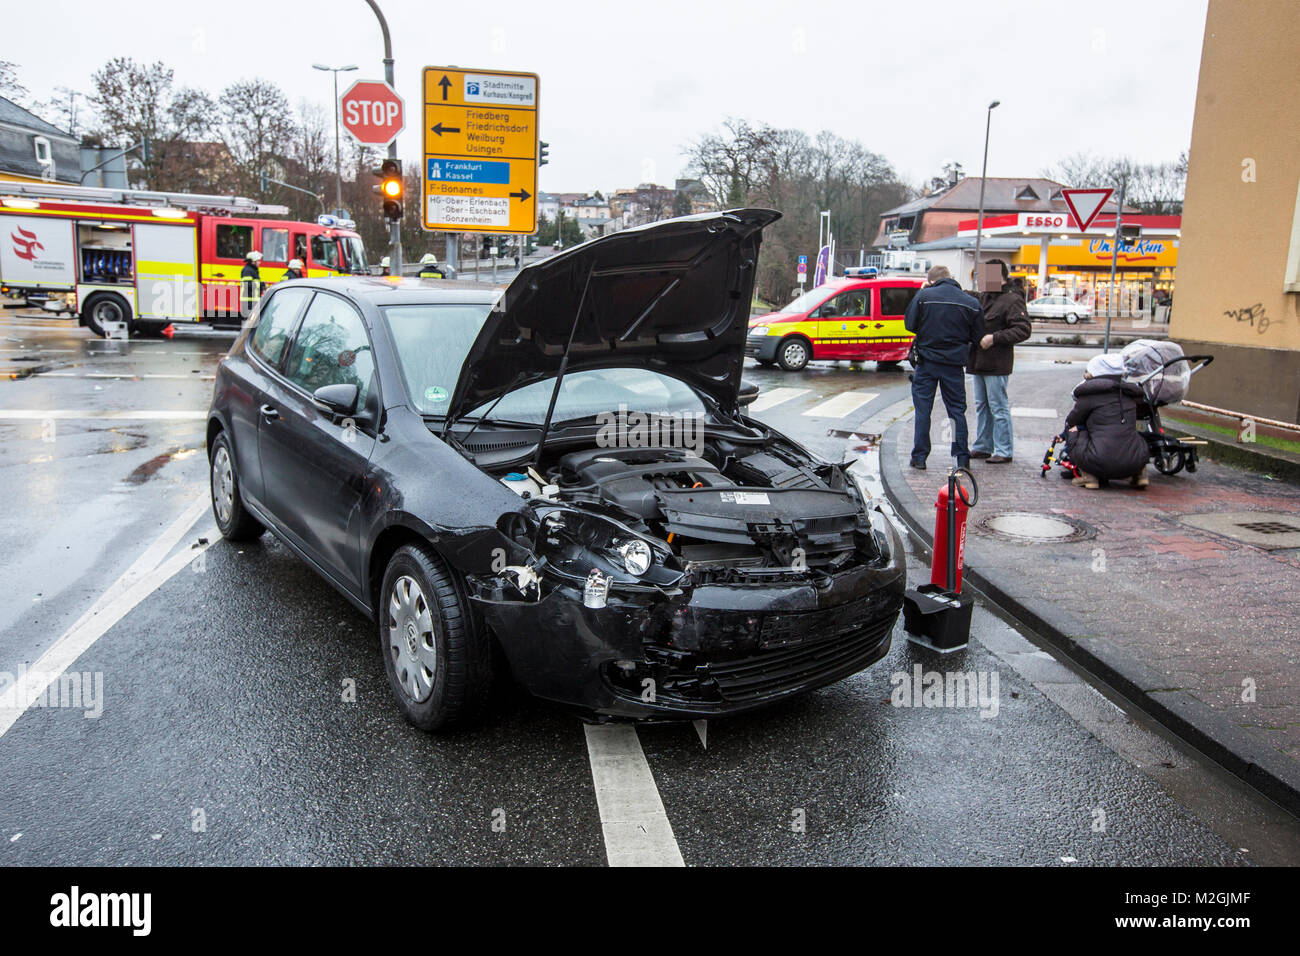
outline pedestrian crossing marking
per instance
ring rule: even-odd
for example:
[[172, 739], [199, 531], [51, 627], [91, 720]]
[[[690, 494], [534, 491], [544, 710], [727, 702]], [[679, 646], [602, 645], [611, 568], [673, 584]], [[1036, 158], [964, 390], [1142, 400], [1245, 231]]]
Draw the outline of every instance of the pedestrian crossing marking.
[[803, 412], [804, 416], [839, 418], [845, 417], [876, 398], [878, 393], [849, 391], [839, 394], [812, 408]]
[[811, 389], [790, 387], [779, 387], [768, 391], [763, 391], [755, 401], [748, 406], [747, 413], [751, 414], [766, 410], [772, 407], [808, 393]]

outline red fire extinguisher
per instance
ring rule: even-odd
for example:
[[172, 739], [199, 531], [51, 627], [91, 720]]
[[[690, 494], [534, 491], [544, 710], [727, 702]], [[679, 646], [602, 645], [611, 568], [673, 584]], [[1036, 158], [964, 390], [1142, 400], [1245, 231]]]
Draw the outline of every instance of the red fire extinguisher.
[[[954, 469], [949, 473], [947, 486], [940, 489], [936, 505], [936, 518], [933, 542], [931, 583], [954, 593], [961, 593], [968, 510], [976, 503], [978, 492], [974, 477], [963, 469]], [[971, 486], [969, 492], [962, 482], [962, 475], [969, 479]]]

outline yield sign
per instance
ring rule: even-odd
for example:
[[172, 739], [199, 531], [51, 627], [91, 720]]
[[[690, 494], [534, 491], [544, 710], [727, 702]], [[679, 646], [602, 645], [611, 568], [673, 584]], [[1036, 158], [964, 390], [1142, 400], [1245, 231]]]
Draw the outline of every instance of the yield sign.
[[1115, 191], [1109, 188], [1093, 188], [1091, 189], [1063, 189], [1062, 195], [1080, 230], [1085, 232]]

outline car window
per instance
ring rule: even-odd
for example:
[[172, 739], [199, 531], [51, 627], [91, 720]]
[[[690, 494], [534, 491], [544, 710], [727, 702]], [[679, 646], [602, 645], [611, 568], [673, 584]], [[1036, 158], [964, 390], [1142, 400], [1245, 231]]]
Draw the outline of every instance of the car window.
[[262, 250], [263, 258], [268, 262], [282, 263], [288, 261], [288, 229], [263, 227], [262, 232]]
[[801, 314], [806, 313], [815, 307], [827, 297], [827, 289], [819, 287], [802, 294], [778, 311], [784, 314]]
[[821, 315], [828, 318], [837, 317], [862, 317], [870, 315], [870, 289], [859, 289], [842, 293], [822, 307]]
[[261, 309], [259, 318], [249, 346], [254, 353], [273, 366], [279, 366], [295, 321], [311, 292], [307, 289], [285, 289], [271, 293]]
[[234, 260], [243, 260], [247, 253], [253, 249], [253, 227], [248, 225], [224, 223], [216, 225], [216, 257]]
[[881, 309], [881, 314], [887, 316], [904, 315], [912, 300], [920, 289], [914, 287], [888, 287], [880, 289]]
[[487, 303], [443, 303], [383, 307], [381, 311], [392, 335], [398, 358], [411, 400], [418, 411], [429, 416], [444, 414], [467, 354], [478, 335], [492, 307]]
[[339, 259], [337, 242], [332, 238], [317, 235], [311, 238], [311, 258], [315, 265], [335, 270], [339, 270]]
[[338, 384], [354, 384], [359, 387], [359, 406], [371, 387], [374, 374], [373, 352], [360, 315], [349, 303], [336, 296], [320, 293], [315, 296], [304, 317], [294, 341], [284, 373], [289, 380], [310, 393], [323, 386]]
[[[631, 368], [610, 368], [579, 371], [566, 375], [562, 381], [552, 420], [555, 424], [607, 414], [638, 412], [681, 419], [685, 423], [689, 418], [705, 414], [706, 406], [692, 388], [675, 378], [645, 369]], [[549, 378], [520, 388], [504, 396], [495, 406], [490, 402], [470, 413], [470, 417], [485, 414], [491, 409], [491, 418], [542, 424], [555, 388], [555, 378]]]

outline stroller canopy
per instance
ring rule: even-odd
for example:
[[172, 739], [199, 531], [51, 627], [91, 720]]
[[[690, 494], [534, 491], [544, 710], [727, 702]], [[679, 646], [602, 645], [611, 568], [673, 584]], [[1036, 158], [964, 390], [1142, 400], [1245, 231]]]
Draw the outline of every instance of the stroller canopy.
[[1121, 352], [1125, 380], [1139, 384], [1152, 402], [1161, 405], [1173, 404], [1182, 400], [1186, 394], [1191, 375], [1190, 364], [1184, 361], [1160, 370], [1167, 362], [1185, 357], [1181, 346], [1172, 341], [1140, 339], [1129, 344]]

